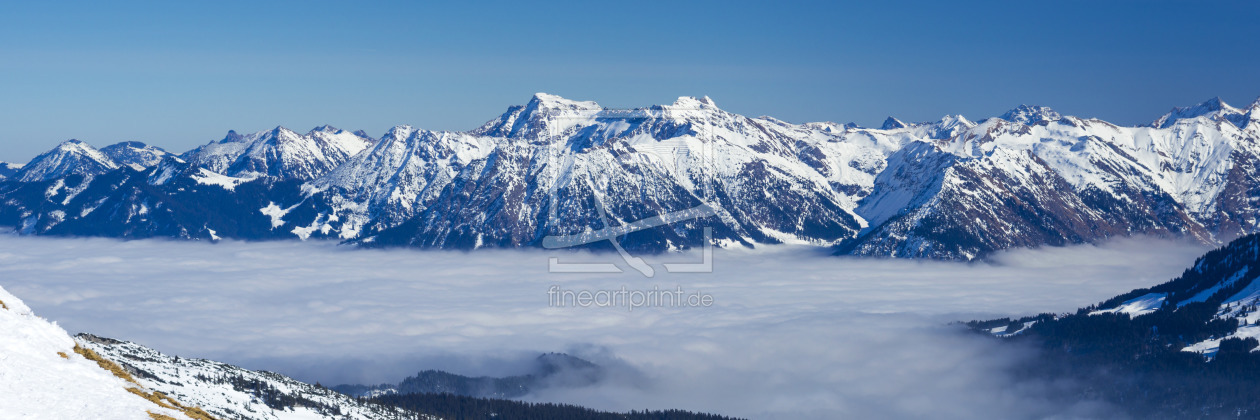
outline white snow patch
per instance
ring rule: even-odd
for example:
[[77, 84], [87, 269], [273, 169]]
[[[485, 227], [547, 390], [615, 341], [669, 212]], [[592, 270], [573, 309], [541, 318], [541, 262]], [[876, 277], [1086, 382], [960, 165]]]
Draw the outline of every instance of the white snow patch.
[[256, 177], [249, 177], [243, 178], [231, 177], [214, 172], [204, 168], [200, 168], [197, 174], [190, 176], [198, 183], [204, 185], [217, 185], [229, 191], [233, 191], [235, 187], [243, 183], [256, 179]]
[[285, 221], [282, 219], [292, 208], [283, 209], [273, 202], [269, 202], [268, 205], [260, 210], [261, 213], [270, 217], [272, 229], [274, 229], [284, 225]]
[[1124, 302], [1114, 308], [1099, 310], [1089, 313], [1093, 315], [1107, 313], [1122, 313], [1127, 314], [1131, 317], [1141, 316], [1158, 310], [1166, 299], [1168, 295], [1161, 293], [1150, 293], [1137, 297]]

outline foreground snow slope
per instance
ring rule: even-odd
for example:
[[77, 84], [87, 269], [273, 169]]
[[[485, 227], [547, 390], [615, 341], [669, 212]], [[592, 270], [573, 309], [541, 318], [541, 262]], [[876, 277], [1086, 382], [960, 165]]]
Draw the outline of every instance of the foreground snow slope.
[[137, 344], [82, 334], [73, 338], [58, 326], [34, 315], [22, 301], [0, 288], [0, 419], [154, 419], [151, 413], [177, 419], [303, 420], [316, 419], [374, 420], [435, 418], [361, 402], [325, 388], [303, 383], [275, 373], [252, 371], [213, 361], [169, 356]]
[[180, 419], [190, 418], [181, 411], [160, 406], [128, 390], [139, 386], [112, 374], [94, 362], [75, 352], [76, 342], [60, 327], [34, 315], [22, 301], [0, 288], [0, 397], [0, 418], [13, 419], [151, 419], [150, 412]]
[[134, 374], [140, 383], [184, 402], [199, 406], [219, 419], [266, 420], [332, 419], [358, 420], [417, 419], [434, 418], [362, 402], [325, 388], [304, 383], [276, 373], [250, 370], [210, 360], [182, 358], [167, 355], [137, 344], [83, 334], [75, 337], [79, 344], [115, 361]]

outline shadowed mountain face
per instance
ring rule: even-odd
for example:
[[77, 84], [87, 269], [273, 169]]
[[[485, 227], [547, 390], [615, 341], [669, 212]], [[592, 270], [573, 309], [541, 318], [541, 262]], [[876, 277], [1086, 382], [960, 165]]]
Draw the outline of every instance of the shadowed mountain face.
[[398, 125], [379, 139], [323, 125], [303, 135], [281, 127], [246, 135], [236, 133], [175, 157], [140, 145], [119, 144], [98, 151], [80, 142], [68, 142], [25, 165], [0, 185], [0, 222], [30, 234], [194, 238], [334, 238], [362, 245], [460, 249], [543, 246], [547, 237], [562, 237], [562, 243], [610, 249], [609, 235], [627, 250], [657, 252], [696, 247], [708, 241], [725, 247], [794, 242], [835, 248], [838, 254], [970, 260], [1007, 248], [1082, 243], [1135, 234], [1188, 238], [1214, 244], [1259, 230], [1260, 103], [1240, 110], [1217, 100], [1172, 111], [1149, 126], [1123, 127], [1102, 121], [1062, 115], [1049, 108], [1022, 105], [998, 117], [975, 122], [956, 115], [925, 123], [906, 123], [891, 117], [879, 130], [831, 123], [791, 124], [768, 117], [751, 118], [723, 111], [709, 98], [681, 98], [671, 105], [625, 110], [606, 109], [595, 103], [540, 94], [470, 132], [436, 132]]
[[1178, 278], [1152, 287], [1135, 290], [1078, 310], [1075, 314], [1045, 314], [1012, 320], [1008, 318], [967, 323], [972, 329], [1007, 340], [1040, 348], [1044, 355], [1017, 369], [1021, 375], [1053, 379], [1079, 387], [1076, 395], [1087, 395], [1116, 404], [1138, 418], [1230, 418], [1253, 417], [1260, 409], [1253, 392], [1260, 384], [1260, 330], [1260, 282], [1260, 235], [1247, 235], [1202, 256]]

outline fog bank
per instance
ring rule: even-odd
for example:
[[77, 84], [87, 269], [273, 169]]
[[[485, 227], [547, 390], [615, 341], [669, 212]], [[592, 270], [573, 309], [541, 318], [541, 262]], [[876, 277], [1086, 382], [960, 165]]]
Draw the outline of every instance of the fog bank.
[[[982, 264], [837, 258], [799, 247], [716, 251], [712, 273], [666, 273], [658, 263], [700, 259], [696, 254], [647, 257], [657, 268], [655, 278], [644, 277], [611, 255], [549, 253], [539, 250], [488, 250], [473, 252], [351, 249], [321, 242], [196, 243], [155, 240], [57, 239], [0, 235], [0, 285], [26, 301], [37, 313], [72, 330], [135, 341], [168, 353], [218, 360], [328, 384], [395, 382], [422, 369], [441, 369], [468, 375], [519, 374], [538, 352], [566, 351], [610, 367], [611, 377], [597, 387], [542, 389], [526, 399], [575, 403], [610, 410], [678, 408], [759, 418], [1032, 418], [1112, 415], [1103, 403], [1062, 404], [1045, 398], [1068, 384], [1015, 381], [1002, 369], [1036, 354], [959, 332], [949, 321], [1067, 311], [1140, 287], [1148, 287], [1179, 275], [1206, 248], [1190, 244], [1139, 238], [1094, 245], [1005, 252]], [[711, 306], [677, 308], [555, 307], [548, 290], [678, 290], [712, 296]], [[548, 256], [564, 259], [619, 263], [625, 273], [548, 273]]]

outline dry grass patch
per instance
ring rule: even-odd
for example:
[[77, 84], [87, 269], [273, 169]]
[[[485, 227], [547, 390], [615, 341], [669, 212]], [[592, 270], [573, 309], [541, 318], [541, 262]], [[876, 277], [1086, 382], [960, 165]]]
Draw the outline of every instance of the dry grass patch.
[[153, 420], [179, 420], [177, 419], [166, 415], [150, 412], [152, 411], [146, 411]]
[[[161, 407], [174, 410], [180, 411], [194, 420], [219, 420], [198, 407], [187, 407], [159, 391], [146, 392], [140, 388], [140, 384], [124, 369], [116, 363], [101, 356], [92, 350], [76, 344], [73, 350], [87, 359], [95, 361], [100, 367], [123, 379], [136, 385], [136, 387], [128, 387], [127, 390]], [[150, 416], [156, 419], [166, 419], [171, 417], [155, 413], [149, 412]], [[63, 358], [68, 356], [62, 353]]]
[[140, 385], [127, 371], [117, 364], [103, 357], [91, 350], [76, 344], [73, 351], [90, 360], [95, 361], [101, 368], [110, 372], [116, 376], [134, 384]]
[[6, 310], [10, 309], [5, 305], [3, 301], [0, 301], [0, 308], [2, 308]]
[[69, 355], [64, 352], [57, 352], [57, 354], [61, 357], [65, 359], [69, 359]]
[[128, 391], [141, 397], [161, 407], [170, 409], [180, 411], [187, 416], [195, 420], [217, 420], [217, 419], [198, 407], [187, 407], [163, 393], [159, 391], [155, 391], [148, 393], [137, 388], [128, 388]]

